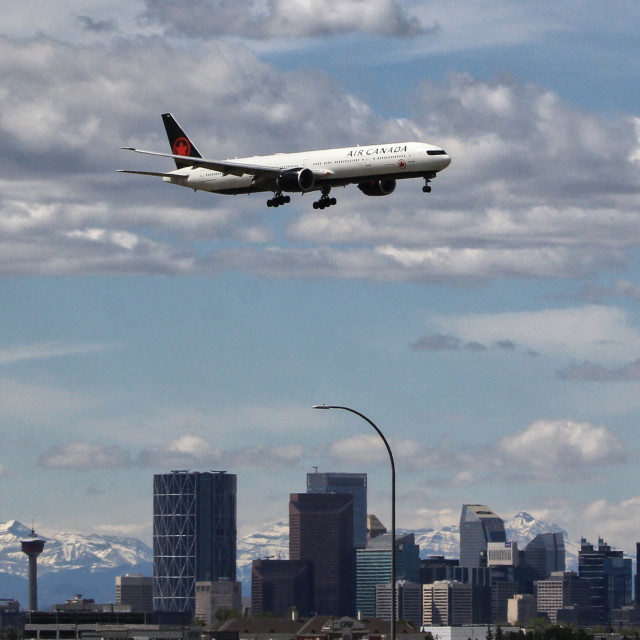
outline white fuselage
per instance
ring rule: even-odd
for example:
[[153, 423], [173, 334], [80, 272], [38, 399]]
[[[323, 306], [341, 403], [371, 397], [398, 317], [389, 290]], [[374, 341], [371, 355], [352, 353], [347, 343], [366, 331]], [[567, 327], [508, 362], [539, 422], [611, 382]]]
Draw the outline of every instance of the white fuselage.
[[[429, 144], [417, 142], [404, 142], [379, 145], [360, 146], [292, 153], [283, 153], [266, 156], [257, 156], [227, 160], [235, 165], [270, 167], [284, 172], [299, 169], [309, 169], [314, 173], [315, 181], [312, 190], [319, 190], [327, 186], [337, 186], [364, 182], [370, 179], [384, 180], [434, 176], [439, 171], [447, 167], [452, 159], [440, 148]], [[203, 167], [187, 167], [171, 172], [162, 179], [167, 182], [194, 189], [220, 193], [234, 194], [273, 190], [273, 182], [258, 172], [236, 175]]]

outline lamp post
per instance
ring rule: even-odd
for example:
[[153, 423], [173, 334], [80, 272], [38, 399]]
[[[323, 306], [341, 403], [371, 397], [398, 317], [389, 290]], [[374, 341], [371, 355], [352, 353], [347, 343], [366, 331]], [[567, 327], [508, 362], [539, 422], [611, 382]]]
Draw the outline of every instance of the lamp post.
[[367, 422], [378, 434], [382, 440], [387, 450], [391, 466], [392, 477], [391, 498], [391, 532], [392, 536], [391, 545], [391, 579], [392, 583], [391, 598], [391, 615], [390, 640], [396, 640], [396, 625], [397, 609], [396, 594], [397, 590], [396, 569], [396, 527], [395, 523], [396, 505], [396, 479], [394, 458], [389, 444], [383, 433], [373, 421], [363, 414], [351, 408], [345, 406], [327, 405], [313, 405], [313, 409], [341, 409], [352, 413], [358, 416]]

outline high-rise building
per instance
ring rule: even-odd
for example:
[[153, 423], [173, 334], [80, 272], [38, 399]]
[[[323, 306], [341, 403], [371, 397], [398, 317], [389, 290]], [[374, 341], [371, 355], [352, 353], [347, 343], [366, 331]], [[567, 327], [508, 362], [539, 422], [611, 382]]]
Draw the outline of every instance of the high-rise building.
[[386, 528], [375, 514], [367, 514], [367, 541], [386, 533], [388, 532]]
[[632, 571], [631, 560], [623, 558], [623, 552], [613, 549], [599, 537], [597, 548], [582, 538], [579, 556], [579, 577], [589, 580], [591, 587], [591, 609], [596, 614], [598, 623], [603, 624], [609, 623], [611, 619], [611, 611], [631, 603], [632, 577]]
[[529, 625], [532, 618], [537, 617], [537, 600], [535, 595], [531, 594], [517, 594], [508, 599], [507, 612], [507, 622], [511, 625], [520, 624]]
[[[396, 585], [396, 611], [398, 620], [407, 620], [414, 624], [415, 628], [419, 628], [422, 624], [422, 584], [410, 582], [403, 580], [399, 580]], [[376, 608], [376, 612], [375, 617], [384, 620], [390, 621], [392, 614], [392, 583], [377, 584], [375, 588]]]
[[640, 570], [637, 568], [640, 567], [640, 542], [636, 542], [636, 574], [635, 579], [634, 590], [636, 606], [640, 605]]
[[308, 616], [315, 608], [313, 602], [313, 565], [310, 561], [294, 560], [261, 559], [252, 561], [251, 588], [251, 606], [252, 614], [272, 613], [281, 618], [286, 616], [291, 607], [295, 607], [301, 616]]
[[367, 541], [367, 473], [317, 472], [307, 474], [307, 493], [348, 493], [353, 495], [353, 543], [355, 548], [365, 548]]
[[217, 619], [216, 615], [219, 609], [225, 609], [240, 612], [242, 608], [242, 592], [241, 583], [225, 579], [221, 579], [217, 581], [196, 581], [195, 616], [207, 625], [215, 624]]
[[236, 581], [236, 493], [237, 475], [214, 471], [206, 472], [172, 471], [172, 473], [154, 475], [153, 541], [154, 561], [153, 591], [154, 611], [184, 613], [193, 616], [195, 612], [195, 581], [215, 581], [221, 578]]
[[472, 585], [472, 623], [484, 625], [492, 622], [492, 613], [493, 609], [492, 594], [492, 585], [496, 578], [497, 571], [488, 567], [481, 567], [473, 568], [467, 567], [455, 566], [451, 568], [453, 580]]
[[508, 602], [518, 591], [518, 583], [508, 579], [492, 579], [491, 590], [491, 621], [497, 624], [505, 624], [508, 619]]
[[117, 576], [115, 580], [115, 603], [118, 605], [130, 605], [133, 612], [149, 612], [153, 611], [153, 578], [138, 574], [127, 574], [123, 576]]
[[524, 564], [533, 568], [539, 578], [544, 578], [549, 576], [553, 571], [565, 571], [565, 551], [563, 534], [558, 532], [538, 534], [524, 549]]
[[[356, 550], [356, 557], [357, 584], [356, 591], [356, 608], [366, 616], [376, 616], [376, 584], [391, 584], [391, 564], [392, 534], [383, 534], [370, 540], [366, 548]], [[414, 533], [396, 535], [396, 572], [398, 580], [405, 580], [411, 582], [419, 582], [419, 547], [415, 542]]]
[[291, 560], [298, 560], [311, 562], [313, 566], [313, 591], [315, 611], [321, 615], [345, 616], [355, 614], [355, 605], [353, 595], [355, 591], [355, 559], [353, 541], [353, 495], [349, 493], [343, 494], [304, 493], [306, 494], [290, 494], [289, 511], [289, 556]]
[[489, 542], [506, 542], [506, 535], [503, 520], [486, 505], [465, 504], [462, 508], [460, 523], [460, 566], [475, 568], [486, 566], [487, 546]]
[[563, 611], [573, 609], [576, 617], [576, 622], [587, 623], [586, 617], [590, 615], [590, 608], [591, 594], [589, 582], [573, 572], [556, 571], [551, 573], [550, 577], [537, 581], [537, 608], [540, 613], [546, 614], [551, 622], [555, 624]]
[[459, 626], [472, 624], [472, 585], [448, 580], [423, 585], [423, 626]]
[[454, 579], [454, 568], [459, 566], [459, 559], [449, 559], [442, 556], [437, 556], [433, 555], [426, 558], [420, 558], [419, 581], [422, 584], [428, 584], [438, 581]]

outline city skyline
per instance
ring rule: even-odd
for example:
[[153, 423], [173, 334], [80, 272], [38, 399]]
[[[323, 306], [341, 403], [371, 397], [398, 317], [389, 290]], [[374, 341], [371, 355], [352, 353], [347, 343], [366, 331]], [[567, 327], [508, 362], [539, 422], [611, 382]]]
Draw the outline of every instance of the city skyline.
[[[525, 510], [549, 522], [560, 522], [573, 539], [602, 537], [617, 549], [633, 550], [640, 527], [640, 491], [634, 473], [640, 450], [640, 224], [640, 88], [633, 73], [640, 53], [638, 3], [616, 0], [607, 12], [594, 0], [538, 5], [500, 0], [485, 3], [376, 0], [330, 0], [289, 8], [287, 1], [194, 0], [187, 12], [166, 0], [74, 0], [56, 8], [43, 0], [8, 5], [0, 29], [0, 141], [0, 293], [4, 309], [0, 322], [0, 478], [7, 489], [0, 519], [33, 522], [41, 535], [63, 530], [152, 538], [152, 475], [176, 469], [224, 470], [237, 475], [239, 537], [287, 518], [288, 494], [305, 491], [305, 475], [311, 471], [368, 473], [368, 509], [390, 527], [390, 476], [384, 447], [362, 421], [345, 413], [312, 411], [316, 403], [344, 404], [364, 413], [383, 429], [395, 454], [398, 528], [439, 528], [457, 523], [460, 503], [487, 504], [500, 515]], [[445, 148], [453, 160], [427, 194], [405, 180], [390, 197], [368, 198], [354, 188], [337, 191], [339, 206], [315, 212], [309, 196], [294, 195], [287, 207], [267, 208], [261, 196], [218, 197], [115, 172], [121, 168], [167, 170], [162, 158], [142, 158], [139, 167], [121, 145], [168, 151], [160, 113], [172, 112], [205, 156], [221, 158], [395, 140], [425, 140]]]

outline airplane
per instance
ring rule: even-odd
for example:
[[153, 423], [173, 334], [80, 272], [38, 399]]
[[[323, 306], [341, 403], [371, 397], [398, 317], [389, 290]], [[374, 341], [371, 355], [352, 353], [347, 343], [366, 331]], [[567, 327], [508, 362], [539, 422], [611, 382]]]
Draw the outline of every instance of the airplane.
[[162, 117], [172, 153], [164, 153], [125, 147], [121, 149], [148, 155], [173, 158], [177, 169], [166, 172], [131, 170], [117, 170], [122, 173], [161, 177], [165, 182], [188, 188], [220, 194], [234, 195], [261, 192], [271, 192], [275, 195], [266, 202], [268, 207], [276, 207], [289, 203], [291, 199], [288, 193], [320, 192], [320, 198], [313, 202], [313, 209], [322, 209], [336, 204], [336, 198], [329, 195], [332, 188], [356, 183], [362, 193], [368, 196], [386, 196], [394, 192], [397, 179], [420, 178], [424, 180], [423, 193], [431, 192], [430, 182], [442, 170], [449, 166], [451, 159], [444, 149], [430, 144], [418, 142], [402, 142], [290, 153], [222, 160], [204, 158], [171, 114], [166, 112]]

